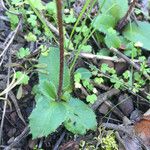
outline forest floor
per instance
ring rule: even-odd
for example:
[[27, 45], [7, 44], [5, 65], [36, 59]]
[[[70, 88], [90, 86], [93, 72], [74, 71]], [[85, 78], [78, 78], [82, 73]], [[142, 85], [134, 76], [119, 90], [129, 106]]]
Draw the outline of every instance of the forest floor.
[[[42, 11], [37, 9], [45, 19], [49, 17], [49, 13], [53, 15], [49, 20], [45, 21], [53, 34], [47, 35], [47, 32], [38, 15], [29, 5], [24, 5], [24, 0], [12, 0], [8, 3], [1, 0], [0, 5], [0, 149], [11, 150], [27, 150], [31, 149], [38, 150], [42, 149], [47, 150], [118, 150], [133, 150], [150, 149], [150, 88], [149, 84], [150, 52], [145, 48], [149, 47], [150, 29], [142, 34], [146, 43], [144, 48], [139, 46], [141, 42], [137, 47], [131, 44], [127, 46], [132, 47], [130, 51], [125, 45], [121, 43], [119, 49], [113, 42], [119, 43], [118, 36], [114, 31], [116, 31], [119, 35], [123, 35], [121, 30], [109, 30], [111, 36], [104, 37], [105, 33], [96, 32], [97, 28], [96, 26], [91, 27], [90, 24], [98, 14], [99, 7], [97, 2], [92, 8], [86, 21], [79, 21], [79, 26], [76, 27], [75, 36], [66, 52], [66, 61], [68, 65], [72, 64], [75, 54], [75, 49], [82, 48], [82, 51], [80, 51], [75, 64], [73, 68], [74, 72], [71, 77], [74, 83], [73, 95], [83, 101], [91, 107], [96, 114], [96, 118], [98, 123], [96, 131], [89, 131], [84, 135], [74, 135], [65, 129], [62, 125], [53, 133], [46, 137], [33, 139], [28, 126], [29, 122], [28, 118], [35, 107], [35, 96], [32, 91], [33, 87], [38, 83], [38, 59], [43, 49], [52, 46], [57, 46], [58, 42], [58, 32], [55, 10], [53, 3], [47, 6], [47, 10]], [[65, 35], [66, 38], [70, 37], [74, 25], [78, 18], [85, 3], [84, 0], [72, 1], [67, 3], [67, 1], [63, 2], [65, 9], [64, 11], [65, 15], [64, 19]], [[137, 2], [134, 7], [138, 8], [131, 17], [133, 16], [133, 22], [141, 21], [149, 23], [150, 19], [149, 12], [149, 1], [144, 0], [143, 3]], [[13, 77], [16, 72], [18, 76], [18, 79], [25, 74], [25, 80], [19, 85]], [[87, 9], [86, 9], [81, 20], [86, 18]], [[43, 0], [43, 5], [47, 5], [49, 1]], [[85, 39], [89, 39], [83, 44], [81, 41]], [[81, 75], [79, 81], [78, 78], [79, 73]], [[109, 39], [113, 37], [117, 37], [112, 40]], [[112, 44], [114, 48], [108, 47]], [[23, 15], [17, 14], [20, 11]], [[94, 31], [90, 28], [96, 28]], [[124, 22], [126, 27], [127, 21]], [[79, 46], [76, 48], [77, 42]], [[88, 4], [87, 8], [91, 7]], [[92, 36], [88, 37], [89, 33]], [[38, 6], [39, 0], [36, 5]], [[141, 12], [137, 13], [140, 9]], [[79, 32], [83, 29], [83, 32]], [[68, 43], [67, 39], [65, 42]]]

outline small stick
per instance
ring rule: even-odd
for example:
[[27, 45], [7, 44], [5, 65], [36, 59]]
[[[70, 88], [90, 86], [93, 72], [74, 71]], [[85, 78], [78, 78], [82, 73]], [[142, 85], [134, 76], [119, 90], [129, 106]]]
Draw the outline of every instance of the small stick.
[[99, 95], [96, 102], [90, 107], [95, 111], [104, 101], [105, 101], [110, 97], [114, 95], [120, 94], [119, 93], [120, 91], [114, 88], [104, 93]]
[[49, 28], [58, 36], [59, 36], [59, 32], [57, 28], [50, 23], [44, 16], [43, 13], [40, 12], [40, 14], [46, 23]]
[[0, 16], [0, 20], [3, 20], [9, 22], [9, 19], [8, 18], [4, 16]]
[[14, 104], [15, 107], [18, 115], [21, 120], [22, 120], [25, 125], [27, 125], [24, 119], [18, 104], [17, 101], [17, 100], [13, 92], [11, 91], [10, 90], [8, 94]]
[[[0, 59], [2, 57], [9, 48], [12, 43], [14, 39], [17, 34], [22, 22], [22, 20], [21, 18], [15, 30], [10, 33], [11, 35], [11, 37], [9, 41], [5, 47], [3, 51], [0, 55]], [[6, 40], [5, 43], [6, 45]]]
[[132, 131], [134, 131], [132, 126], [128, 126], [128, 129], [124, 126], [112, 124], [113, 123], [102, 123], [102, 127], [103, 126], [106, 128], [112, 129], [117, 131], [121, 131], [127, 134], [132, 137], [134, 136], [134, 132]]
[[[114, 52], [124, 59], [126, 61], [131, 65], [138, 71], [141, 72], [140, 67], [139, 65], [134, 62], [122, 53], [116, 49], [114, 48], [110, 48], [110, 51]], [[143, 73], [143, 75], [144, 75], [146, 79], [150, 80], [150, 76], [146, 73]]]
[[[93, 55], [95, 54], [90, 53], [86, 53], [82, 52], [82, 54], [81, 52], [79, 56], [83, 58], [90, 59], [104, 60], [112, 61], [117, 63], [121, 62], [122, 63], [126, 63], [126, 61], [124, 59], [120, 58], [115, 58], [107, 56]], [[139, 60], [135, 60], [134, 58], [133, 62], [137, 63], [141, 62]]]
[[3, 149], [6, 150], [10, 150], [18, 143], [24, 138], [28, 135], [30, 130], [29, 131], [29, 127], [25, 127], [22, 133], [16, 137], [12, 143], [8, 146]]
[[[104, 104], [109, 107], [112, 112], [119, 118], [121, 119], [125, 116], [124, 115], [118, 108], [119, 107], [117, 107], [110, 101], [104, 101]], [[108, 113], [109, 113], [109, 112], [108, 111]]]
[[53, 149], [54, 150], [58, 150], [61, 143], [65, 136], [66, 132], [63, 132], [58, 140], [55, 145]]
[[[5, 53], [8, 49], [12, 43], [14, 39], [17, 34], [22, 21], [23, 20], [20, 20], [17, 27], [16, 28], [13, 35], [12, 36], [10, 40], [3, 51], [1, 55], [3, 56], [4, 53], [5, 55]], [[3, 108], [3, 112], [0, 126], [0, 144], [1, 142], [2, 137], [2, 133], [4, 122], [5, 112], [6, 114], [7, 101], [5, 101], [4, 104]], [[10, 50], [9, 59], [9, 63], [8, 61], [9, 65], [8, 67], [7, 82], [7, 86], [8, 86], [10, 81], [9, 80], [10, 76], [10, 72], [11, 66], [10, 68], [11, 60], [11, 52]], [[6, 100], [8, 96], [8, 91], [5, 95]]]
[[[6, 112], [7, 105], [7, 101], [4, 101], [3, 110], [2, 117], [0, 125], [0, 145], [2, 141], [3, 130], [4, 122], [4, 120]], [[7, 86], [8, 86], [10, 82], [9, 77], [10, 79], [10, 72], [11, 68], [9, 64], [7, 76]], [[10, 64], [11, 62], [11, 51], [10, 51], [8, 63]], [[8, 97], [8, 91], [5, 95], [5, 99], [9, 98]]]
[[123, 140], [120, 136], [118, 132], [116, 130], [115, 135], [117, 139], [123, 146], [125, 149], [126, 146]]
[[11, 11], [8, 9], [6, 7], [3, 0], [0, 0], [0, 3], [4, 10], [12, 14], [20, 16], [18, 15], [20, 15], [22, 14]]

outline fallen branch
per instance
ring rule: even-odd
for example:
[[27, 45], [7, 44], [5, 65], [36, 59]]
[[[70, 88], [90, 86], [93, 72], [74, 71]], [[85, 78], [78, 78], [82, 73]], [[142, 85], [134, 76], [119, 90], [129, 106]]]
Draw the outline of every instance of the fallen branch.
[[10, 150], [18, 143], [24, 138], [28, 135], [30, 130], [29, 131], [29, 127], [25, 127], [25, 128], [21, 134], [15, 138], [13, 142], [8, 146], [5, 147], [4, 150]]
[[99, 95], [96, 102], [90, 107], [94, 110], [95, 110], [105, 101], [109, 98], [120, 93], [120, 90], [114, 88], [104, 93]]
[[18, 115], [21, 120], [22, 120], [25, 125], [27, 125], [24, 119], [18, 104], [17, 101], [17, 100], [13, 92], [11, 91], [10, 90], [8, 94], [14, 104], [15, 107]]
[[[104, 60], [112, 61], [117, 63], [121, 62], [119, 63], [126, 63], [126, 61], [124, 59], [120, 58], [118, 58], [106, 56], [95, 55], [90, 53], [86, 53], [82, 52], [82, 54], [81, 52], [79, 56], [83, 58], [90, 59]], [[134, 58], [133, 62], [138, 63], [140, 63], [142, 61], [136, 60]]]
[[[129, 58], [125, 55], [116, 49], [114, 48], [110, 48], [110, 52], [111, 51], [117, 54], [121, 57], [128, 63], [134, 67], [137, 71], [141, 72], [140, 67], [139, 65], [134, 62]], [[142, 72], [146, 79], [150, 80], [150, 76], [147, 74], [148, 73]]]

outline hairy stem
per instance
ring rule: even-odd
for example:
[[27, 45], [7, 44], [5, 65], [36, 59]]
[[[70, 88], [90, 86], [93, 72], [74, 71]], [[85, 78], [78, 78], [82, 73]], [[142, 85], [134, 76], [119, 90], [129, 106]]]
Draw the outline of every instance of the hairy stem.
[[63, 74], [64, 68], [63, 70], [64, 66], [64, 41], [63, 28], [62, 13], [62, 0], [56, 0], [57, 8], [57, 16], [59, 31], [59, 38], [60, 54], [60, 63], [59, 78], [59, 84], [57, 93], [58, 95], [58, 100], [60, 100], [61, 92], [62, 94], [63, 79]]

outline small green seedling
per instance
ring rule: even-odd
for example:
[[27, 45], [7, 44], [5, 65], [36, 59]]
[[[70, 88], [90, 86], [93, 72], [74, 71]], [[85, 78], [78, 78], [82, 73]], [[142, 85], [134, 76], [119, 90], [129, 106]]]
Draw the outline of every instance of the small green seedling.
[[37, 39], [36, 35], [31, 32], [29, 32], [26, 36], [25, 34], [25, 39], [29, 42], [35, 42]]
[[24, 58], [29, 55], [30, 55], [30, 51], [29, 48], [22, 48], [24, 47], [20, 48], [18, 52], [17, 53], [17, 57], [20, 59]]

